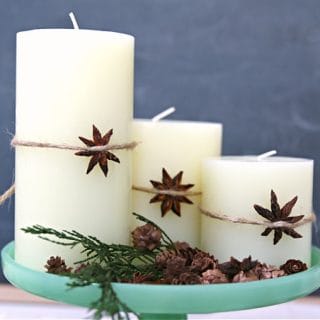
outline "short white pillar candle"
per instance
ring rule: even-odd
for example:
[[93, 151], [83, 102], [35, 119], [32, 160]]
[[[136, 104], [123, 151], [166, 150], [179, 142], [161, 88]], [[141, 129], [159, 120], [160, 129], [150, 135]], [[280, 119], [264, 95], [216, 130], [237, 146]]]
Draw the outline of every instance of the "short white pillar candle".
[[[223, 214], [233, 217], [239, 217], [259, 221], [267, 221], [255, 211], [253, 206], [257, 204], [270, 210], [270, 195], [271, 189], [275, 192], [281, 207], [295, 196], [298, 196], [298, 200], [292, 210], [290, 216], [304, 215], [309, 217], [312, 212], [313, 172], [313, 161], [308, 159], [280, 157], [261, 158], [252, 156], [239, 156], [235, 157], [223, 157], [219, 159], [210, 158], [203, 160], [202, 171], [202, 208], [213, 213]], [[259, 225], [238, 224], [227, 221], [222, 221], [202, 215], [202, 226], [201, 247], [215, 255], [221, 262], [227, 260], [232, 256], [241, 259], [250, 255], [255, 259], [271, 264], [277, 265], [285, 263], [287, 259], [299, 259], [309, 264], [311, 252], [311, 222], [294, 229], [304, 237], [295, 239], [284, 234], [277, 244], [273, 245], [273, 232], [266, 236], [260, 236], [266, 227]]]

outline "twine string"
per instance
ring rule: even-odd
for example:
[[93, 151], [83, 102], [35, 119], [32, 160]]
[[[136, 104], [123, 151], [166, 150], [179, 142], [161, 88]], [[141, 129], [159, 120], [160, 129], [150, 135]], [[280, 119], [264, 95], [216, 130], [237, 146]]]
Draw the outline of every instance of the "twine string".
[[49, 148], [60, 149], [67, 150], [80, 151], [101, 152], [110, 150], [131, 149], [135, 148], [139, 143], [137, 142], [133, 142], [121, 144], [109, 144], [101, 146], [86, 147], [82, 147], [65, 144], [57, 144], [45, 142], [37, 142], [21, 140], [14, 138], [13, 138], [11, 142], [11, 146], [13, 147], [20, 146], [26, 147]]
[[235, 217], [206, 210], [204, 208], [200, 207], [199, 208], [201, 213], [206, 216], [223, 221], [227, 221], [229, 222], [242, 224], [257, 225], [265, 226], [271, 228], [278, 228], [285, 227], [293, 229], [308, 223], [316, 221], [316, 214], [312, 213], [306, 217], [299, 221], [295, 223], [290, 223], [283, 221], [272, 222], [266, 221], [262, 221], [252, 220], [240, 217]]
[[1, 195], [0, 196], [0, 205], [1, 205], [15, 193], [15, 184], [12, 185], [12, 186]]
[[[82, 151], [88, 151], [96, 153], [110, 150], [131, 149], [135, 148], [138, 144], [138, 142], [133, 142], [122, 144], [111, 144], [100, 146], [86, 147], [82, 147], [65, 144], [58, 144], [43, 142], [39, 142], [20, 140], [14, 137], [11, 142], [11, 147], [22, 146], [27, 147], [48, 148], [61, 149], [65, 150]], [[15, 184], [14, 184], [0, 196], [0, 206], [15, 193]]]
[[134, 185], [132, 187], [133, 190], [140, 191], [153, 194], [160, 194], [176, 196], [196, 196], [201, 195], [201, 192], [183, 191], [178, 191], [169, 189], [165, 190], [161, 190], [153, 188], [142, 187]]
[[[223, 214], [214, 213], [214, 212], [206, 210], [200, 207], [199, 208], [201, 213], [206, 216], [223, 221], [228, 221], [234, 223], [244, 224], [257, 225], [265, 226], [271, 228], [282, 228], [280, 227], [296, 228], [305, 224], [316, 221], [316, 214], [312, 213], [300, 221], [292, 224], [284, 221], [271, 222], [265, 221], [260, 221], [252, 220], [240, 217], [234, 217]], [[170, 190], [160, 190], [148, 188], [133, 186], [132, 189], [146, 192], [151, 193], [165, 194], [176, 195], [186, 195], [193, 196], [201, 194], [201, 192], [185, 192]], [[0, 196], [0, 206], [15, 193], [15, 184], [14, 184]]]

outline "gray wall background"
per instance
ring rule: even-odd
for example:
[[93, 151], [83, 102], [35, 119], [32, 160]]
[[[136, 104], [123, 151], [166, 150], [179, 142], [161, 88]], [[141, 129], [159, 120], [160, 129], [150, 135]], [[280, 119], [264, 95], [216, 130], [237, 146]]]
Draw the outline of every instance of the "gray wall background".
[[[169, 0], [0, 0], [0, 193], [10, 186], [14, 178], [14, 153], [9, 146], [10, 138], [9, 132], [14, 133], [15, 101], [15, 32], [37, 28], [71, 28], [68, 12], [74, 11], [82, 28], [110, 30], [132, 34], [136, 37], [135, 92], [135, 117], [151, 117], [168, 106], [174, 105], [178, 108], [172, 119], [219, 121], [224, 123], [224, 154], [257, 154], [276, 148], [281, 155], [313, 158], [316, 162], [315, 175], [314, 204], [316, 211], [320, 211], [319, 184], [320, 154], [320, 1], [314, 0]], [[13, 239], [14, 202], [10, 200], [0, 208], [0, 248]], [[314, 241], [319, 244], [316, 236]]]

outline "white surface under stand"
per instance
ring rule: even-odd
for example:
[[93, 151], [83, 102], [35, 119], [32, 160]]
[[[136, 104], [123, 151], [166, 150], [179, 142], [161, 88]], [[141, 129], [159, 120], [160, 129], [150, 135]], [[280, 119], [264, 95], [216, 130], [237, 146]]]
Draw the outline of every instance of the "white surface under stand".
[[[88, 318], [89, 314], [87, 308], [76, 307], [54, 302], [28, 294], [9, 285], [2, 285], [0, 288], [0, 319], [83, 319]], [[194, 315], [188, 316], [188, 319], [198, 320], [211, 319], [320, 319], [320, 297], [307, 297], [290, 302], [278, 305], [255, 309], [232, 312], [228, 312], [202, 315]], [[134, 316], [132, 319], [136, 319]]]

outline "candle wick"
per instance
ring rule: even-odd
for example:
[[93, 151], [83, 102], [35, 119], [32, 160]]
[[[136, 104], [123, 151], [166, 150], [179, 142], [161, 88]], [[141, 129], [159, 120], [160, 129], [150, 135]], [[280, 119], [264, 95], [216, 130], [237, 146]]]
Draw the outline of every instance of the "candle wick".
[[173, 106], [169, 108], [158, 114], [151, 119], [152, 122], [157, 122], [163, 119], [169, 115], [175, 112], [176, 110], [177, 109]]
[[73, 12], [71, 12], [70, 11], [69, 16], [72, 22], [74, 29], [78, 30], [80, 29], [75, 16]]
[[267, 158], [277, 154], [277, 151], [276, 150], [272, 150], [270, 151], [269, 151], [265, 153], [261, 154], [258, 157], [257, 155], [257, 160], [260, 161], [261, 161]]

